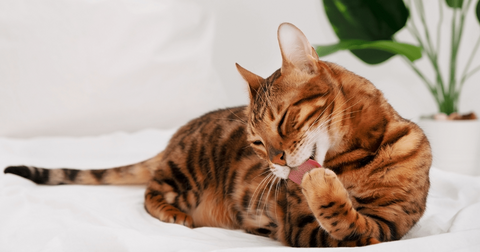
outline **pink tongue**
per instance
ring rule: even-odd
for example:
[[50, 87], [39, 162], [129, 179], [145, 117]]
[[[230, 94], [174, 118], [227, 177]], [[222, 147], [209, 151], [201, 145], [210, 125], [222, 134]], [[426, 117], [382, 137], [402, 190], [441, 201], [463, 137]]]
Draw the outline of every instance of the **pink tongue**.
[[304, 174], [314, 168], [321, 167], [321, 165], [315, 161], [311, 159], [309, 159], [295, 170], [291, 170], [291, 171], [288, 177], [289, 178], [294, 182], [300, 185]]

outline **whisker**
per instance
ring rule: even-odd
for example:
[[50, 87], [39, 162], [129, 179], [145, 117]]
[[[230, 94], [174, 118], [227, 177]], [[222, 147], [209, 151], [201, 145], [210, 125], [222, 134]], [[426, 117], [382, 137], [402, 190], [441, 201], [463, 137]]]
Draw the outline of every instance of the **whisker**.
[[270, 176], [270, 178], [267, 183], [266, 183], [264, 187], [261, 195], [257, 205], [257, 215], [258, 213], [259, 210], [258, 210], [260, 206], [261, 201], [262, 203], [263, 196], [267, 187], [268, 187], [268, 184], [276, 177], [272, 174], [274, 173], [270, 174], [274, 176]]
[[264, 168], [266, 170], [264, 171], [253, 178], [252, 177], [252, 181], [259, 176], [264, 175], [266, 173], [270, 172], [270, 169], [268, 167]]
[[251, 201], [255, 199], [255, 194], [256, 196], [257, 191], [265, 182], [266, 181], [272, 176], [273, 176], [273, 173], [268, 174], [265, 178], [261, 179], [263, 180], [257, 185], [257, 187], [254, 192], [250, 200], [248, 207], [248, 212], [250, 212], [251, 208], [253, 202]]
[[268, 202], [270, 193], [274, 183], [274, 182], [279, 178], [275, 176], [272, 180], [270, 184], [270, 187], [267, 193], [266, 198], [264, 202], [264, 206], [263, 208], [265, 212]]
[[274, 200], [275, 206], [275, 216], [276, 220], [278, 220], [278, 216], [277, 212], [278, 204], [277, 205], [278, 200], [278, 196], [279, 186], [282, 182], [282, 181], [281, 177], [276, 183], [275, 192], [275, 202]]
[[257, 191], [265, 181], [270, 175], [269, 173], [267, 176], [262, 179], [262, 180], [257, 186], [254, 192], [255, 193], [253, 193], [248, 206], [248, 210], [250, 210], [253, 202], [251, 201], [255, 199], [255, 196]]

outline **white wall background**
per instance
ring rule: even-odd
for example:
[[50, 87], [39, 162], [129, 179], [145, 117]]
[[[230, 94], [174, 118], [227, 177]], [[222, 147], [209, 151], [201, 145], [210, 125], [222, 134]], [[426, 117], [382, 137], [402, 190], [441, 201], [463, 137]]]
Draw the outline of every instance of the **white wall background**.
[[[246, 86], [236, 71], [235, 62], [265, 78], [280, 66], [281, 60], [276, 35], [278, 24], [289, 21], [302, 29], [312, 44], [329, 44], [337, 41], [325, 15], [320, 0], [171, 0], [105, 1], [67, 0], [26, 1], [2, 0], [0, 7], [0, 136], [25, 137], [52, 135], [96, 135], [120, 130], [129, 132], [147, 128], [168, 128], [177, 127], [193, 117], [214, 108], [246, 104], [247, 98]], [[416, 120], [422, 115], [436, 112], [434, 101], [421, 81], [399, 57], [394, 57], [385, 63], [374, 66], [366, 65], [348, 52], [340, 52], [323, 59], [339, 64], [371, 81], [382, 91], [393, 106], [403, 117]], [[459, 65], [462, 70], [480, 33], [480, 27], [470, 8], [459, 58]], [[475, 75], [466, 83], [459, 108], [462, 112], [475, 111], [480, 114], [480, 75]], [[449, 58], [448, 52], [451, 13], [444, 8], [444, 13], [441, 61]], [[428, 23], [436, 27], [438, 16], [438, 1], [424, 1]], [[405, 30], [398, 35], [399, 40], [414, 42]], [[426, 58], [418, 62], [433, 78]], [[477, 56], [471, 67], [479, 65], [480, 61]], [[441, 64], [446, 71], [447, 65]]]
[[[214, 57], [215, 66], [219, 69], [219, 75], [234, 103], [245, 103], [247, 97], [237, 95], [245, 89], [241, 85], [232, 63], [237, 62], [246, 68], [266, 78], [282, 64], [276, 39], [276, 29], [281, 22], [291, 22], [300, 28], [306, 35], [312, 44], [330, 44], [338, 41], [323, 10], [322, 0], [314, 0], [293, 1], [285, 0], [271, 0], [257, 1], [253, 0], [231, 1], [215, 0], [213, 6], [217, 21], [216, 53]], [[358, 74], [365, 77], [375, 84], [384, 94], [397, 111], [405, 118], [416, 120], [422, 115], [435, 113], [437, 108], [431, 95], [417, 76], [400, 57], [396, 56], [386, 62], [379, 65], [368, 65], [359, 60], [352, 54], [344, 51], [328, 56], [322, 59], [337, 63]], [[480, 26], [474, 15], [474, 5], [468, 14], [458, 62], [462, 71], [480, 33]], [[475, 111], [479, 114], [480, 108], [480, 91], [480, 73], [468, 80], [461, 98], [460, 107], [461, 112]], [[446, 63], [449, 58], [451, 12], [444, 7], [443, 12], [442, 32], [440, 60]], [[427, 23], [433, 27], [431, 36], [435, 38], [439, 13], [437, 1], [424, 1], [427, 12]], [[417, 63], [426, 74], [433, 80], [433, 73], [425, 56]], [[415, 42], [406, 29], [400, 32], [397, 37], [400, 41]], [[480, 64], [480, 53], [471, 64], [471, 70]], [[447, 78], [448, 64], [440, 65], [445, 71], [444, 79]]]

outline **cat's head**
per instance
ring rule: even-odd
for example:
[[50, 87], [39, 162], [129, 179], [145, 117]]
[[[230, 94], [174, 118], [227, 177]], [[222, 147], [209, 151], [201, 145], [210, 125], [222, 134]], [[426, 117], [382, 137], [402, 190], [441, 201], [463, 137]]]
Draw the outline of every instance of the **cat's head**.
[[323, 165], [326, 152], [342, 138], [341, 118], [341, 105], [344, 99], [332, 70], [327, 63], [319, 60], [317, 54], [301, 31], [293, 25], [288, 23], [282, 23], [278, 30], [278, 39], [282, 56], [282, 67], [266, 79], [248, 71], [237, 64], [238, 70], [249, 86], [250, 102], [248, 109], [248, 139], [258, 155], [269, 162], [271, 170], [276, 176], [286, 179], [291, 169], [295, 169], [309, 159], [313, 159]]

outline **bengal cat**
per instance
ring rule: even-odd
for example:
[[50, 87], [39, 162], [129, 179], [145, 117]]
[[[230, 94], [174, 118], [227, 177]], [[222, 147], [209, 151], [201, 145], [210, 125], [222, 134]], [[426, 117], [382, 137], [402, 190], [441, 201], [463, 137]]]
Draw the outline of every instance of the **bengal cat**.
[[[281, 68], [265, 79], [252, 73], [237, 65], [238, 70], [249, 85], [250, 102], [248, 106], [225, 109], [211, 112], [189, 122], [175, 133], [165, 150], [156, 156], [140, 163], [111, 169], [91, 170], [61, 169], [46, 169], [27, 166], [12, 166], [5, 169], [5, 173], [14, 173], [40, 184], [147, 184], [145, 195], [145, 209], [154, 217], [162, 221], [193, 227], [209, 226], [243, 230], [247, 232], [270, 237], [290, 246], [315, 247], [359, 246], [400, 239], [410, 230], [424, 213], [429, 185], [429, 170], [431, 163], [431, 152], [428, 140], [417, 125], [401, 117], [387, 102], [380, 91], [369, 81], [333, 63], [321, 61], [301, 31], [291, 24], [285, 23], [278, 28], [278, 38], [283, 60]], [[311, 158], [326, 168], [314, 168], [304, 175], [300, 185], [288, 179], [289, 174]]]

